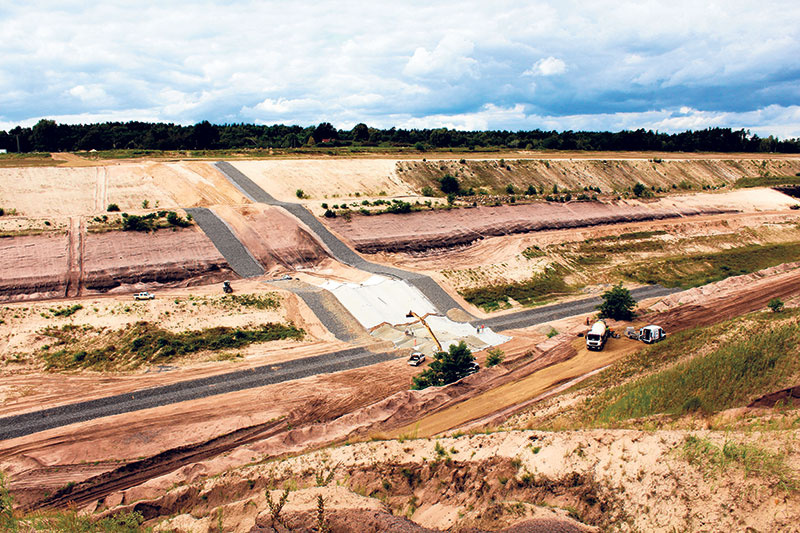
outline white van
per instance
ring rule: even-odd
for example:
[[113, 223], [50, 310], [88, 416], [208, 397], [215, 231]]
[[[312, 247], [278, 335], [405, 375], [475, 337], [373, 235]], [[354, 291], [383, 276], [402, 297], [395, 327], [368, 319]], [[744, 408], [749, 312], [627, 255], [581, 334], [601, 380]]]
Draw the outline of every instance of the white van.
[[639, 333], [639, 340], [643, 341], [643, 342], [648, 344], [658, 342], [666, 338], [666, 334], [663, 329], [659, 326], [655, 325], [649, 325], [642, 328]]

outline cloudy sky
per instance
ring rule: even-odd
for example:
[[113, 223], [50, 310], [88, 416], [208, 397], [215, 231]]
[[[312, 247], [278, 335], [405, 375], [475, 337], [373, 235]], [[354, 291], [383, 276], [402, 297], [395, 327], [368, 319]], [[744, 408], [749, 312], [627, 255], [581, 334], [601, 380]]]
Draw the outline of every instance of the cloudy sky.
[[669, 132], [718, 126], [746, 128], [761, 135], [800, 137], [800, 3], [796, 0], [638, 1], [414, 0], [267, 1], [243, 0], [38, 1], [0, 2], [0, 129], [33, 124], [43, 116], [64, 123], [140, 120], [192, 124], [199, 121], [313, 125], [326, 120], [343, 129], [362, 121], [375, 127], [446, 127], [464, 129], [502, 129], [613, 130], [645, 128]]

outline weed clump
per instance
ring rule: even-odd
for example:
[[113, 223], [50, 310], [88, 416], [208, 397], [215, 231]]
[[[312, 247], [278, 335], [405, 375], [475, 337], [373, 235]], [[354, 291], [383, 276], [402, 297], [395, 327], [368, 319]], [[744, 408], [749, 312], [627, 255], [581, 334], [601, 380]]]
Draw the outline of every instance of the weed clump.
[[[44, 357], [48, 369], [92, 368], [98, 370], [106, 370], [120, 368], [131, 369], [146, 364], [154, 364], [169, 361], [175, 357], [205, 351], [214, 351], [239, 348], [250, 344], [281, 339], [301, 339], [305, 334], [304, 330], [293, 325], [270, 323], [251, 328], [214, 327], [201, 330], [174, 333], [147, 322], [138, 322], [120, 330], [106, 331], [87, 326], [83, 327], [68, 325], [59, 328], [47, 327], [39, 333], [54, 339], [52, 346], [59, 350], [45, 352]], [[87, 336], [93, 338], [87, 342]]]

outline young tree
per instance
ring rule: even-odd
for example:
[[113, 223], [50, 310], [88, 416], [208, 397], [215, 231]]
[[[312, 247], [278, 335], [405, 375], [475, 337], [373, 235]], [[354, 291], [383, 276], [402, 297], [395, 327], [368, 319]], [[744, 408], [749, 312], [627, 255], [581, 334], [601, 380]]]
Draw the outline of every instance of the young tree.
[[772, 311], [776, 313], [781, 312], [784, 308], [784, 303], [778, 298], [774, 298], [769, 301], [767, 305]]
[[446, 194], [457, 194], [460, 189], [460, 184], [457, 178], [449, 174], [445, 174], [440, 180], [440, 189]]
[[633, 310], [636, 306], [636, 302], [629, 290], [623, 287], [621, 283], [602, 294], [603, 303], [596, 307], [600, 312], [600, 318], [608, 318], [622, 320], [629, 320], [633, 318], [634, 314]]
[[417, 390], [423, 389], [432, 386], [442, 386], [456, 381], [468, 375], [471, 364], [475, 359], [465, 342], [462, 341], [457, 345], [450, 344], [448, 352], [441, 351], [434, 354], [434, 360], [430, 363], [429, 367], [418, 376], [413, 378], [412, 389]]

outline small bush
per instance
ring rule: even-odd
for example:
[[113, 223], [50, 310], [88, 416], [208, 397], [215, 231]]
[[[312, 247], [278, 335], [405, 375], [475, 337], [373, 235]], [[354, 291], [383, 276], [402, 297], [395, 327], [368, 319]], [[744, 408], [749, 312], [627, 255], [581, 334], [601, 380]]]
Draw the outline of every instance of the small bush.
[[769, 309], [776, 313], [781, 312], [784, 308], [784, 303], [778, 298], [774, 298], [769, 301], [767, 305]]
[[488, 355], [486, 361], [486, 366], [489, 367], [495, 366], [500, 363], [501, 363], [504, 358], [504, 352], [498, 348], [493, 348], [488, 351]]
[[457, 178], [449, 174], [445, 174], [440, 180], [440, 188], [443, 193], [448, 194], [455, 194], [459, 192], [460, 188], [460, 184]]
[[119, 212], [120, 210], [119, 206], [115, 203], [110, 203], [107, 207], [107, 212]]
[[326, 209], [325, 213], [324, 211], [324, 216], [327, 218], [335, 218], [336, 216], [335, 212], [330, 209]]
[[430, 197], [435, 195], [434, 191], [430, 186], [426, 186], [422, 188], [421, 192], [423, 196]]
[[303, 190], [298, 188], [296, 191], [296, 194], [297, 198], [302, 199], [307, 198], [307, 196], [304, 192]]
[[1, 206], [0, 208], [0, 216], [4, 216], [5, 212], [5, 211]]

